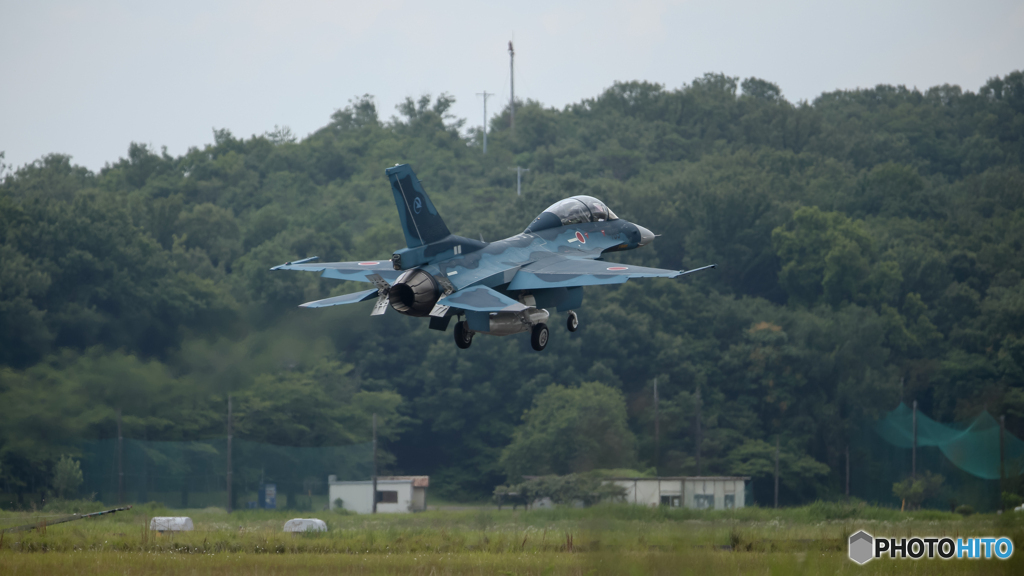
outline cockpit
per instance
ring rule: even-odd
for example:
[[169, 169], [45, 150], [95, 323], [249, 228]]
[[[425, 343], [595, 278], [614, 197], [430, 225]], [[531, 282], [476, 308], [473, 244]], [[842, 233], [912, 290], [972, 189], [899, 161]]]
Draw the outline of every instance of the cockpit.
[[604, 203], [597, 199], [589, 196], [580, 195], [564, 199], [550, 206], [535, 219], [525, 231], [529, 233], [560, 226], [590, 222], [598, 222], [619, 219]]

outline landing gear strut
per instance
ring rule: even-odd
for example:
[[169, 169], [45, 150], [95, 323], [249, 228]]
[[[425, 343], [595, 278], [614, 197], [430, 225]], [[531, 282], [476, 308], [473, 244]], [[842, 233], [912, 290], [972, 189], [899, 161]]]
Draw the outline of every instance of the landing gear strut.
[[549, 330], [546, 324], [542, 323], [538, 323], [532, 327], [531, 343], [534, 350], [541, 351], [546, 347], [549, 337]]
[[574, 332], [578, 329], [579, 325], [579, 321], [577, 313], [574, 311], [570, 311], [567, 318], [567, 328], [569, 332]]
[[471, 345], [473, 337], [473, 332], [468, 329], [468, 321], [461, 321], [456, 323], [454, 330], [454, 338], [457, 346], [461, 349], [468, 349]]

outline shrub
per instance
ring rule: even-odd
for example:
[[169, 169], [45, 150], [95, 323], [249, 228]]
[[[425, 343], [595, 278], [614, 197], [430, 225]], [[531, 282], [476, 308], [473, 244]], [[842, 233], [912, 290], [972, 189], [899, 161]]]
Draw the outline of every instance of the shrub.
[[975, 513], [975, 511], [972, 506], [966, 505], [959, 505], [955, 510], [956, 513], [966, 517], [971, 515]]
[[893, 492], [895, 496], [906, 502], [908, 509], [917, 509], [926, 500], [939, 494], [943, 487], [944, 479], [943, 475], [927, 472], [922, 476], [920, 476], [915, 479], [908, 478], [893, 485]]
[[41, 511], [45, 512], [71, 514], [80, 514], [101, 511], [107, 507], [101, 502], [97, 502], [93, 498], [72, 500], [68, 500], [55, 498], [48, 501]]
[[1004, 491], [1002, 494], [1002, 502], [1003, 510], [1012, 510], [1024, 503], [1024, 498], [1014, 493]]
[[572, 504], [580, 501], [584, 506], [590, 506], [605, 500], [610, 501], [621, 500], [625, 495], [625, 489], [610, 482], [603, 482], [598, 474], [570, 474], [562, 476], [553, 475], [536, 477], [514, 486], [498, 486], [494, 492], [494, 498], [498, 503], [523, 504], [527, 505], [538, 499], [547, 497], [557, 504]]
[[53, 484], [54, 490], [58, 499], [64, 499], [77, 494], [78, 489], [83, 481], [83, 475], [78, 462], [66, 455], [62, 455], [60, 459], [55, 466]]

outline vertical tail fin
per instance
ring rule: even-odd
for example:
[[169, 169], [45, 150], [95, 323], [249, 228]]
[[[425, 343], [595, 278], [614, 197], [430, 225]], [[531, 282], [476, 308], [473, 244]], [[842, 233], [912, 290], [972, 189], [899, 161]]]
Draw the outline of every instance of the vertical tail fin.
[[407, 244], [411, 248], [435, 242], [449, 236], [450, 232], [435, 208], [412, 169], [406, 163], [385, 169], [391, 184]]

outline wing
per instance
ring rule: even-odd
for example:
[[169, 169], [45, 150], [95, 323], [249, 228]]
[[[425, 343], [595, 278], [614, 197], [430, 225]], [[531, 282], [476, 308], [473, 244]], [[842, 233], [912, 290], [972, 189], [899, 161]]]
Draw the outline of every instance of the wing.
[[374, 282], [374, 278], [367, 278], [372, 275], [376, 275], [390, 282], [395, 280], [402, 272], [394, 269], [392, 263], [386, 260], [382, 261], [339, 262], [327, 263], [313, 263], [318, 257], [312, 257], [300, 261], [290, 262], [272, 268], [269, 270], [294, 270], [316, 272], [322, 272], [322, 277], [344, 280], [367, 282]]
[[375, 288], [368, 290], [329, 298], [305, 303], [300, 305], [300, 307], [307, 308], [317, 308], [361, 302], [377, 298], [379, 290]]
[[595, 260], [584, 260], [562, 257], [554, 259], [550, 259], [525, 266], [517, 272], [509, 286], [509, 290], [521, 290], [563, 287], [574, 287], [595, 285], [624, 283], [631, 278], [660, 277], [672, 278], [713, 268], [715, 264], [687, 271], [662, 269], [622, 264], [618, 264]]
[[516, 312], [527, 309], [524, 305], [490, 288], [483, 286], [476, 286], [455, 292], [443, 297], [438, 301], [437, 305], [470, 311], [483, 312]]

